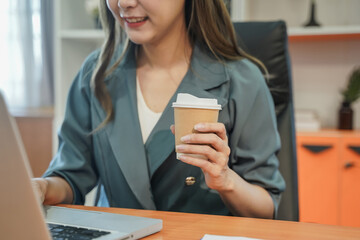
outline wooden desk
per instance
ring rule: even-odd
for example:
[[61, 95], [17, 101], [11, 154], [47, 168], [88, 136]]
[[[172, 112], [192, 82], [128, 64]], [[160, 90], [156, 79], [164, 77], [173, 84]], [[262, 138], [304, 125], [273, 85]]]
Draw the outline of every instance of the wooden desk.
[[294, 222], [234, 217], [183, 213], [129, 209], [89, 207], [69, 205], [62, 205], [62, 206], [80, 209], [100, 211], [139, 216], [162, 219], [163, 221], [163, 228], [160, 232], [145, 238], [147, 240], [188, 240], [192, 239], [200, 240], [206, 234], [250, 237], [252, 238], [286, 240], [292, 239], [307, 240], [313, 239], [320, 240], [331, 239], [335, 240], [356, 239], [360, 239], [360, 228], [326, 225], [311, 223]]

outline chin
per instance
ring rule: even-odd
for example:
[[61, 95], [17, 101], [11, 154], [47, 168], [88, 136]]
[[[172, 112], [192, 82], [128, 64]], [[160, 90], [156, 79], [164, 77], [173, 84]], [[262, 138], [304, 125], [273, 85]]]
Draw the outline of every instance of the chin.
[[136, 44], [140, 45], [144, 44], [151, 43], [153, 39], [152, 36], [148, 36], [150, 35], [143, 33], [145, 32], [139, 32], [137, 33], [128, 33], [127, 35], [130, 40], [131, 41]]
[[133, 38], [129, 37], [129, 40], [134, 43], [138, 45], [143, 45], [141, 44], [147, 43], [142, 40], [137, 38]]

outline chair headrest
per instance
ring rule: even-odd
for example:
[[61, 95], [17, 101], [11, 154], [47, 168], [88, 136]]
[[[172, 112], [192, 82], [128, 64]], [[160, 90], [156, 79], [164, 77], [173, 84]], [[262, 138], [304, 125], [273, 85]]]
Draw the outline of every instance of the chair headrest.
[[281, 114], [289, 102], [292, 98], [291, 73], [291, 68], [288, 50], [288, 38], [286, 25], [284, 21], [270, 21], [266, 22], [235, 22], [234, 26], [238, 39], [238, 43], [244, 50], [264, 63], [269, 73], [268, 85], [274, 101], [277, 115]]

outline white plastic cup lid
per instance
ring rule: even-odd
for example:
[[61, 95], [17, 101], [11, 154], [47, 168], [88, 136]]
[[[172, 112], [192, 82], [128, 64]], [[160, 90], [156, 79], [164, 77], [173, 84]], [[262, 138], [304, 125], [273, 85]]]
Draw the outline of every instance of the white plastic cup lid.
[[218, 104], [217, 99], [205, 98], [199, 98], [187, 93], [178, 93], [176, 102], [173, 102], [172, 107], [183, 108], [197, 108], [210, 109], [214, 109], [221, 110], [221, 105]]

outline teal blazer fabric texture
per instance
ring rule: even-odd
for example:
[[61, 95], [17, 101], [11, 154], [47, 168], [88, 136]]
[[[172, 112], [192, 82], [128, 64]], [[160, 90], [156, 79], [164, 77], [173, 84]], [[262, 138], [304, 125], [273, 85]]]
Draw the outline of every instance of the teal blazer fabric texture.
[[[90, 80], [99, 52], [95, 52], [87, 58], [75, 79], [69, 92], [64, 120], [58, 133], [59, 141], [59, 149], [44, 176], [60, 176], [68, 181], [74, 191], [74, 204], [83, 204], [85, 196], [94, 186], [99, 185], [101, 190], [101, 199], [106, 199], [109, 205], [115, 207], [162, 210], [226, 215], [230, 214], [217, 192], [208, 188], [201, 169], [184, 163], [176, 159], [174, 137], [169, 128], [174, 122], [173, 109], [170, 104], [176, 100], [176, 93], [189, 93], [198, 97], [216, 98], [223, 108], [219, 114], [219, 122], [224, 123], [228, 134], [231, 151], [229, 166], [247, 181], [264, 187], [272, 196], [276, 210], [279, 203], [281, 193], [286, 186], [278, 168], [278, 161], [275, 154], [280, 149], [280, 140], [277, 130], [273, 101], [260, 70], [248, 60], [231, 61], [220, 63], [197, 45], [194, 48], [189, 69], [176, 92], [167, 105], [162, 115], [144, 145], [138, 118], [136, 91], [136, 72], [135, 45], [131, 44], [121, 63], [113, 73], [104, 80], [111, 96], [115, 113], [114, 120], [94, 134], [90, 134], [105, 118], [106, 114], [90, 88]], [[185, 185], [185, 179], [190, 176], [196, 178], [195, 185]]]

